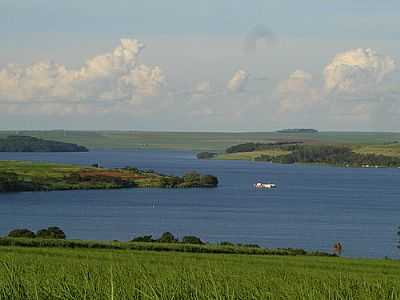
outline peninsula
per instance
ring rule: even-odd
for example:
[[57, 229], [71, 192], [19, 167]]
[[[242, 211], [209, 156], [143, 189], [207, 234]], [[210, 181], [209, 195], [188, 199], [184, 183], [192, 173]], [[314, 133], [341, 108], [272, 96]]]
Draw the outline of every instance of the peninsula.
[[191, 188], [216, 187], [218, 184], [218, 179], [211, 175], [202, 175], [196, 172], [187, 173], [181, 177], [161, 174], [151, 170], [140, 170], [136, 168], [129, 167], [114, 169], [101, 168], [96, 166], [86, 167], [73, 165], [46, 163], [41, 163], [25, 161], [0, 161], [0, 192], [48, 191], [64, 190], [107, 189], [134, 188]]
[[1, 138], [0, 139], [0, 152], [88, 152], [87, 148], [76, 144], [57, 141], [47, 140], [29, 136], [11, 135]]

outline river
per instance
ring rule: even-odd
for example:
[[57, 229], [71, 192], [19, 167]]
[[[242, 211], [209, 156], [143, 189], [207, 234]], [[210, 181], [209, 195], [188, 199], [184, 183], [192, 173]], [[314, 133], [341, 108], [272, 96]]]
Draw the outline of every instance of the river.
[[[52, 225], [60, 226], [70, 239], [128, 240], [136, 235], [151, 234], [156, 236], [165, 231], [169, 231], [181, 237], [185, 235], [196, 235], [209, 242], [227, 241], [257, 244], [268, 247], [292, 247], [313, 250], [330, 251], [337, 240], [343, 244], [343, 255], [351, 257], [399, 257], [397, 228], [400, 224], [400, 169], [378, 169], [344, 168], [304, 165], [285, 165], [245, 161], [229, 161], [197, 160], [193, 152], [153, 150], [134, 150], [130, 151], [93, 151], [86, 153], [0, 153], [0, 160], [26, 160], [59, 162], [86, 165], [99, 163], [105, 167], [115, 167], [134, 166], [140, 168], [153, 169], [159, 172], [177, 175], [193, 170], [218, 176], [220, 180], [219, 188], [212, 189], [135, 189], [14, 193], [0, 195], [0, 236], [15, 228], [30, 228], [35, 230]], [[279, 188], [272, 190], [255, 190], [252, 185], [258, 181], [275, 182]]]

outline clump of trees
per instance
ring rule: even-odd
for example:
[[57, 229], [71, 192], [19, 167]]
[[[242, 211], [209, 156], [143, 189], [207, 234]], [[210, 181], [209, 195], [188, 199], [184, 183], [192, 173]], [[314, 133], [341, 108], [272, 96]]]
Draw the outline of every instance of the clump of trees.
[[205, 244], [201, 239], [195, 236], [184, 236], [181, 241], [170, 232], [163, 232], [159, 239], [154, 239], [152, 235], [149, 235], [139, 236], [132, 239], [131, 242], [138, 242], [159, 243], [173, 243], [192, 244], [196, 244], [200, 245]]
[[48, 229], [41, 229], [39, 230], [35, 233], [29, 229], [15, 229], [9, 232], [8, 237], [15, 238], [31, 238], [52, 239], [66, 239], [66, 236], [64, 232], [61, 228], [54, 226], [50, 227], [46, 228]]
[[218, 178], [212, 175], [203, 175], [197, 172], [189, 172], [185, 174], [181, 177], [172, 176], [168, 176], [161, 178], [161, 183], [162, 187], [177, 188], [183, 188], [206, 187], [217, 187], [219, 182]]
[[265, 150], [274, 149], [279, 148], [283, 146], [294, 145], [302, 144], [304, 142], [300, 141], [281, 141], [283, 142], [263, 143], [245, 143], [232, 146], [226, 149], [226, 154], [245, 152], [251, 152]]
[[196, 172], [190, 172], [183, 175], [183, 183], [180, 185], [183, 187], [187, 186], [190, 187], [214, 187], [218, 185], [218, 178], [214, 176], [210, 175], [202, 175]]
[[[148, 235], [138, 236], [132, 239], [131, 242], [135, 242], [156, 243], [167, 243], [171, 244], [177, 243], [184, 244], [205, 245], [206, 243], [196, 236], [192, 235], [185, 236], [180, 240], [176, 237], [170, 232], [163, 232], [159, 239], [153, 237], [152, 235]], [[218, 244], [221, 246], [237, 247], [256, 248], [261, 248], [258, 244], [248, 244], [236, 243], [225, 241]]]
[[37, 232], [36, 235], [37, 238], [50, 239], [65, 239], [66, 237], [66, 236], [63, 230], [58, 227], [49, 227], [46, 229], [42, 229]]

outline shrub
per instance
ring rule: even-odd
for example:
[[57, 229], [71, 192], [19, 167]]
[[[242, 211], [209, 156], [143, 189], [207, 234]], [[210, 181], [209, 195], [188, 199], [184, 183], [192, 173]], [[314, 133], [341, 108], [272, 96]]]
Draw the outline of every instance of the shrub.
[[158, 242], [163, 243], [176, 243], [178, 242], [178, 238], [177, 240], [172, 233], [168, 232], [164, 232], [161, 236], [159, 240], [158, 241]]
[[36, 235], [38, 238], [51, 239], [65, 239], [66, 237], [66, 236], [63, 230], [58, 227], [49, 227], [46, 229], [42, 229], [38, 231]]
[[146, 235], [142, 236], [139, 236], [132, 239], [131, 242], [152, 242], [156, 241], [152, 238], [152, 235]]
[[218, 184], [218, 178], [214, 176], [210, 175], [204, 175], [200, 177], [200, 183], [201, 185], [210, 186], [217, 186]]
[[35, 233], [28, 229], [16, 229], [9, 232], [8, 237], [19, 238], [33, 238], [35, 237]]
[[182, 243], [187, 244], [197, 244], [201, 245], [205, 243], [199, 238], [195, 236], [185, 236], [184, 238], [183, 236]]
[[196, 155], [197, 159], [210, 159], [216, 156], [217, 154], [213, 152], [201, 152]]
[[219, 244], [222, 246], [235, 246], [235, 244], [231, 242], [225, 241], [224, 241]]
[[162, 177], [160, 181], [161, 182], [161, 186], [167, 188], [174, 188], [181, 184], [183, 180], [181, 178], [174, 176], [170, 176], [168, 177]]
[[192, 171], [194, 172], [190, 172], [183, 175], [183, 179], [185, 183], [199, 182], [200, 180], [201, 174], [198, 173], [198, 172]]

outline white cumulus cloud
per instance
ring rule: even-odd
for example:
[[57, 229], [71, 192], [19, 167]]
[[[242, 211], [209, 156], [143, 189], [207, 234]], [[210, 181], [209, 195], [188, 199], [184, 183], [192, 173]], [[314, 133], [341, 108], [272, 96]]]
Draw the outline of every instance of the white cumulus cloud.
[[319, 102], [320, 98], [320, 94], [318, 89], [314, 88], [313, 83], [313, 78], [311, 74], [306, 72], [302, 70], [297, 70], [291, 74], [290, 74], [289, 78], [285, 80], [280, 83], [277, 89], [278, 96], [280, 101], [280, 112], [295, 112], [300, 111], [315, 104]]
[[353, 50], [336, 55], [331, 63], [325, 67], [324, 73], [325, 81], [325, 87], [328, 91], [332, 91], [346, 93], [356, 93], [370, 90], [375, 87], [383, 81], [387, 75], [394, 71], [396, 67], [395, 62], [391, 57], [379, 54], [371, 49], [364, 49], [361, 48]]
[[234, 75], [228, 82], [227, 85], [227, 89], [231, 92], [242, 92], [245, 88], [248, 82], [249, 76], [249, 75], [246, 71], [242, 70], [238, 70]]
[[45, 103], [49, 102], [58, 103], [89, 103], [95, 101], [107, 101], [118, 100], [131, 101], [139, 97], [155, 96], [166, 82], [162, 71], [158, 66], [152, 67], [144, 65], [138, 65], [138, 57], [145, 46], [138, 41], [130, 39], [121, 39], [119, 44], [112, 52], [96, 56], [88, 60], [83, 67], [76, 69], [69, 69], [63, 65], [50, 62], [41, 62], [26, 66], [11, 64], [0, 71], [0, 102], [11, 103]]

